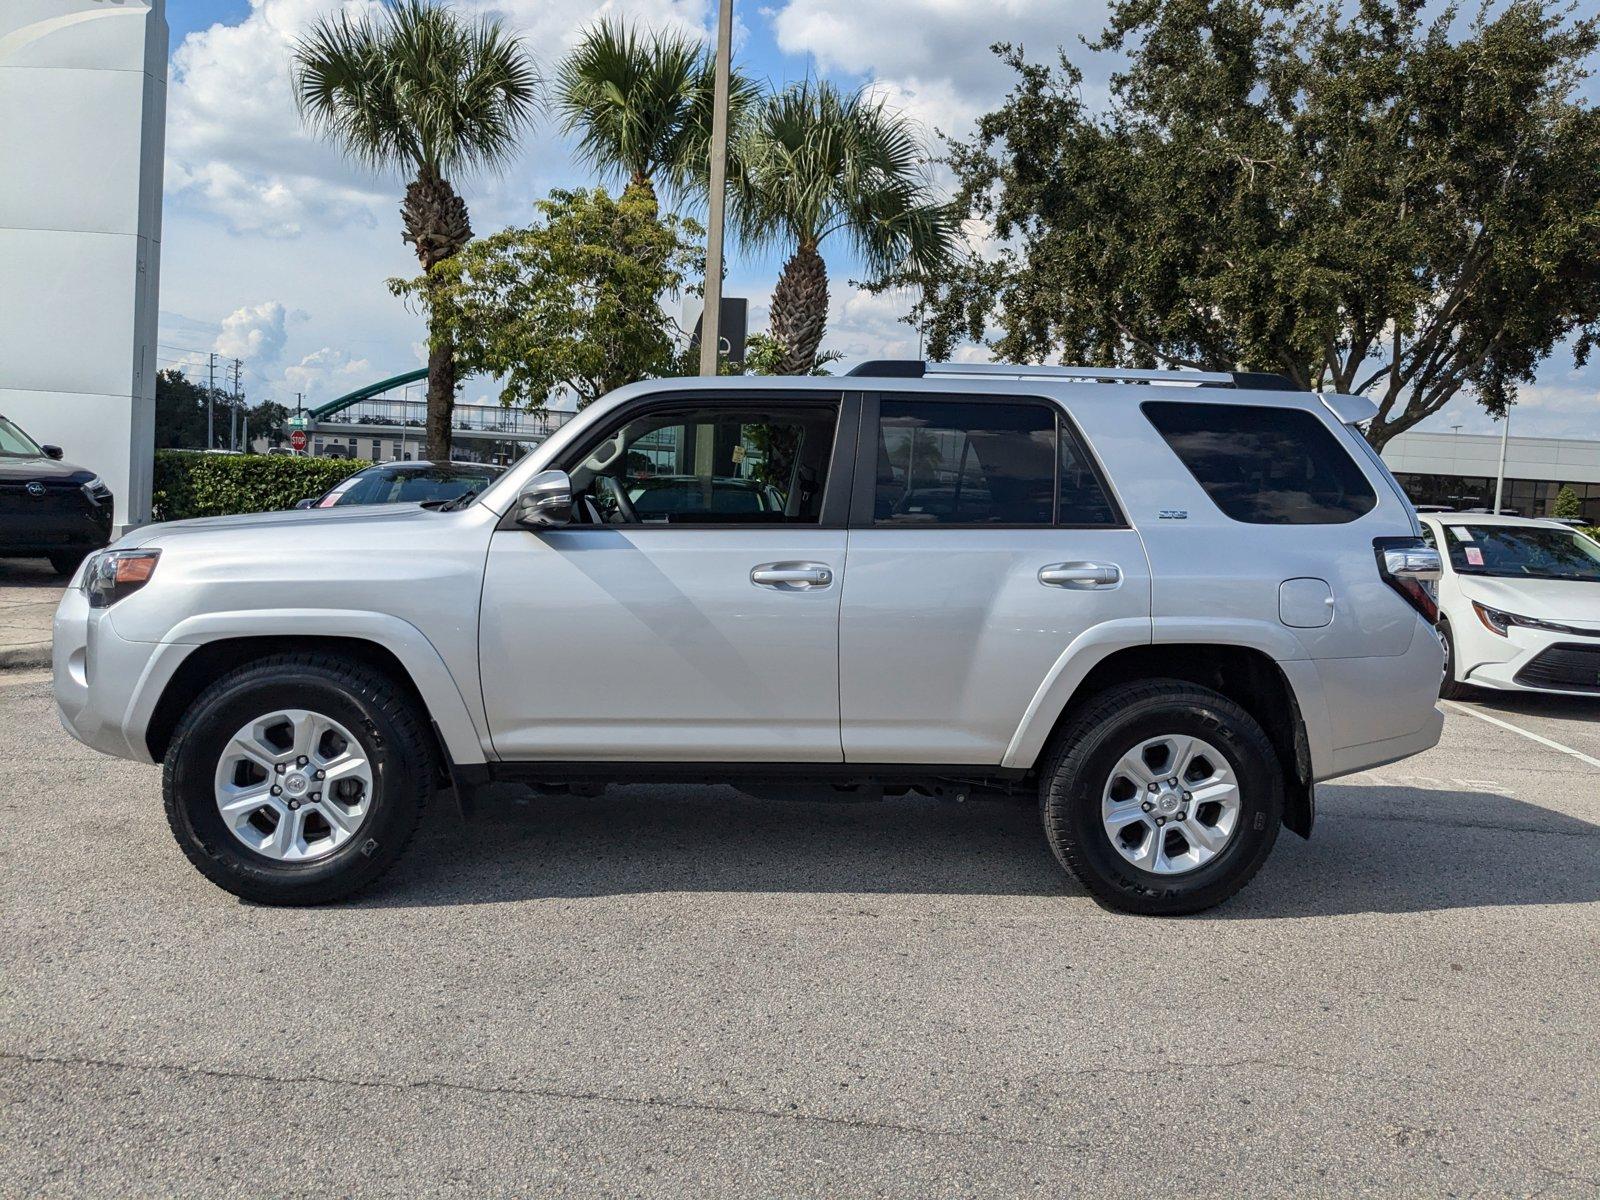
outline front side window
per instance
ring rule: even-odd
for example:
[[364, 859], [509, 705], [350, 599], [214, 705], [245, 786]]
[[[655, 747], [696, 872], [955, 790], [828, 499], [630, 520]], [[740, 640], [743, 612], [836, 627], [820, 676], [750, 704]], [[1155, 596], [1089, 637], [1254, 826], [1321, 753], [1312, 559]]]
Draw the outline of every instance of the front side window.
[[37, 457], [43, 454], [42, 448], [19, 428], [4, 418], [0, 416], [0, 456], [13, 457]]
[[880, 402], [872, 523], [882, 525], [996, 525], [1003, 526], [1104, 525], [1117, 523], [1114, 511], [1086, 454], [1073, 436], [1061, 429], [1055, 409], [1044, 403], [972, 401], [884, 397]]
[[1331, 432], [1311, 413], [1296, 409], [1226, 404], [1146, 401], [1140, 408], [1218, 508], [1235, 521], [1262, 524], [1328, 524], [1352, 522], [1376, 506], [1377, 497], [1368, 480]]
[[1574, 532], [1531, 526], [1452, 524], [1445, 525], [1445, 541], [1452, 565], [1460, 574], [1501, 577], [1600, 582], [1600, 545]]
[[838, 415], [836, 405], [786, 405], [751, 408], [720, 406], [659, 411], [630, 420], [614, 431], [571, 472], [579, 520], [610, 524], [677, 525], [704, 524], [818, 524]]

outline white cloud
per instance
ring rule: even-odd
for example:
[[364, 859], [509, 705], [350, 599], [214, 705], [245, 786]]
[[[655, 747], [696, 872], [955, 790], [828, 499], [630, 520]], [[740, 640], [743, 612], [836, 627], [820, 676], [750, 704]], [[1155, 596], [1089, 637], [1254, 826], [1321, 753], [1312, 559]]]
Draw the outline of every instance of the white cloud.
[[1104, 3], [1063, 4], [1058, 0], [1005, 0], [977, 4], [954, 0], [788, 0], [776, 12], [772, 22], [779, 46], [787, 53], [812, 55], [820, 69], [868, 78], [893, 94], [920, 120], [953, 136], [965, 136], [970, 118], [992, 107], [1010, 86], [1012, 74], [989, 49], [997, 40], [1023, 45], [1031, 59], [1053, 59], [1057, 46], [1066, 47], [1080, 65], [1088, 61], [1078, 45], [1079, 35], [1095, 35], [1105, 23]]
[[258, 304], [237, 309], [224, 319], [212, 348], [223, 357], [247, 360], [258, 370], [264, 370], [275, 364], [282, 352], [287, 339], [287, 311], [280, 301], [270, 300]]
[[288, 392], [305, 394], [308, 403], [321, 402], [372, 381], [383, 372], [375, 371], [367, 358], [354, 358], [345, 350], [325, 346], [302, 357], [299, 362], [283, 370], [283, 381]]

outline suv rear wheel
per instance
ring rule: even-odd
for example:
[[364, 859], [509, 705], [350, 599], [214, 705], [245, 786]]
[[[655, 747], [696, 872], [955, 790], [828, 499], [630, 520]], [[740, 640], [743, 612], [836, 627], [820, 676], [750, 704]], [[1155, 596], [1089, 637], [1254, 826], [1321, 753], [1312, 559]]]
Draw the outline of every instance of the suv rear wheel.
[[197, 868], [217, 885], [247, 900], [272, 904], [316, 904], [341, 899], [370, 884], [400, 857], [416, 828], [433, 779], [434, 749], [408, 696], [387, 675], [332, 654], [279, 654], [233, 672], [206, 688], [181, 719], [164, 760], [165, 811], [180, 846]]
[[1283, 808], [1282, 771], [1272, 744], [1258, 723], [1237, 704], [1215, 691], [1179, 680], [1152, 680], [1120, 685], [1095, 698], [1063, 733], [1041, 774], [1041, 806], [1046, 834], [1055, 855], [1101, 903], [1118, 910], [1151, 915], [1176, 915], [1208, 909], [1233, 895], [1253, 877], [1275, 843]]

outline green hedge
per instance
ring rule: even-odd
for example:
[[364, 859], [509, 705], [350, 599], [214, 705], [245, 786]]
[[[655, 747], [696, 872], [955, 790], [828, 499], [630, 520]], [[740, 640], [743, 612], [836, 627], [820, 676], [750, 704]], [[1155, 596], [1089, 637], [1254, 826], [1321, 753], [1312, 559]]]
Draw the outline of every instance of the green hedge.
[[290, 509], [302, 498], [316, 496], [364, 465], [346, 460], [274, 455], [233, 455], [161, 449], [154, 454], [153, 515], [157, 521]]

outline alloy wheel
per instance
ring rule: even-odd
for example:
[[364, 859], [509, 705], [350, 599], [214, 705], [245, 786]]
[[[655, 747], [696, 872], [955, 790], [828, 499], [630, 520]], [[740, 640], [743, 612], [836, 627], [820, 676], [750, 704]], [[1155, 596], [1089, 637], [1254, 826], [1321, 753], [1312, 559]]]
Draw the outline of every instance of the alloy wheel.
[[1167, 876], [1191, 872], [1211, 861], [1229, 845], [1237, 829], [1242, 808], [1240, 789], [1234, 771], [1223, 754], [1203, 739], [1176, 733], [1145, 739], [1127, 751], [1111, 771], [1102, 798], [1102, 823], [1112, 845], [1125, 860], [1144, 871]]
[[370, 811], [374, 786], [372, 768], [360, 743], [343, 725], [322, 714], [300, 708], [267, 713], [247, 723], [228, 740], [219, 759], [214, 782], [217, 810], [230, 833], [252, 851], [280, 862], [304, 862], [323, 858], [337, 851], [357, 833]]

